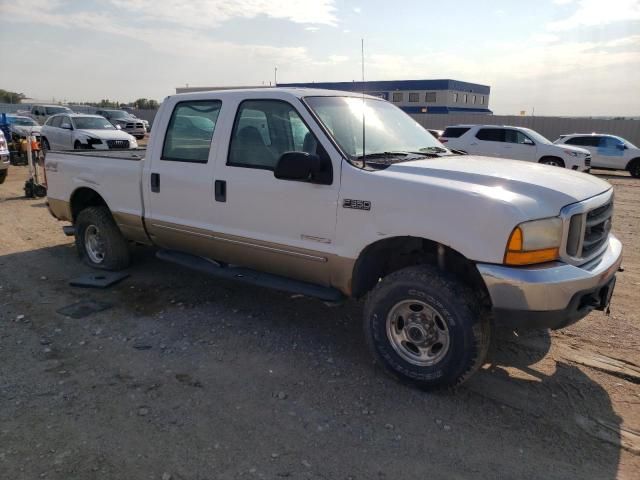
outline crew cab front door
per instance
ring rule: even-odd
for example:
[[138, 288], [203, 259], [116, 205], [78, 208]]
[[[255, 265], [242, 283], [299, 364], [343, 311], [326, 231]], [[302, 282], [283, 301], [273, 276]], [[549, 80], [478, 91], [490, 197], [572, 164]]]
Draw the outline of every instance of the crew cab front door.
[[[216, 221], [220, 235], [218, 240], [224, 252], [223, 258], [229, 262], [318, 284], [330, 285], [329, 261], [334, 247], [339, 181], [340, 159], [307, 111], [282, 100], [274, 99], [243, 100], [238, 105], [233, 122], [225, 122], [231, 129], [225, 137], [228, 141], [224, 152], [219, 155], [215, 178]], [[322, 181], [297, 181], [277, 179], [274, 175], [274, 169], [283, 153], [294, 151], [319, 156], [327, 174]], [[320, 138], [326, 143], [323, 147]]]

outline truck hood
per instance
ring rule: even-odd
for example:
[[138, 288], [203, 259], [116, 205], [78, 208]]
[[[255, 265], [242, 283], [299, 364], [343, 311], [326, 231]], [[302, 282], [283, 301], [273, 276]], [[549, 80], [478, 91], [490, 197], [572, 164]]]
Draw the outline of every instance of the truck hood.
[[132, 136], [126, 132], [115, 129], [114, 130], [98, 129], [79, 129], [75, 131], [79, 135], [83, 135], [89, 137], [98, 138], [104, 140], [131, 140]]
[[611, 188], [610, 184], [594, 176], [562, 168], [522, 161], [477, 156], [463, 155], [404, 162], [393, 165], [382, 172], [386, 175], [400, 178], [406, 181], [418, 182], [450, 189], [458, 189], [468, 194], [494, 200], [518, 208], [526, 217], [535, 218], [557, 215], [562, 207], [597, 195]]

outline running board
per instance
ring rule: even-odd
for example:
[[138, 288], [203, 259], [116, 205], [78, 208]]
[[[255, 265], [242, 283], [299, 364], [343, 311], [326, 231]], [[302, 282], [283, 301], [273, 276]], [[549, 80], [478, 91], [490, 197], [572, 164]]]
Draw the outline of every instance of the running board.
[[329, 287], [325, 287], [272, 274], [260, 272], [246, 268], [231, 266], [224, 266], [205, 258], [170, 250], [159, 250], [156, 254], [157, 258], [217, 277], [245, 282], [253, 285], [275, 289], [316, 298], [330, 302], [339, 302], [345, 299], [339, 290]]

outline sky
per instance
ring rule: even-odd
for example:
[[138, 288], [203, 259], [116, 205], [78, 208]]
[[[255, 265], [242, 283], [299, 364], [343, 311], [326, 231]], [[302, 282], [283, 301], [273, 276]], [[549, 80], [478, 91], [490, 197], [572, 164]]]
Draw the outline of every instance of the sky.
[[0, 0], [0, 45], [0, 88], [20, 92], [38, 100], [95, 101], [105, 98], [127, 102], [143, 97], [161, 100], [180, 86], [262, 85], [273, 81], [276, 66], [278, 82], [348, 81], [361, 79], [361, 38], [365, 43], [365, 79], [386, 80], [448, 78], [491, 85], [490, 107], [496, 114], [516, 114], [523, 110], [538, 115], [585, 115], [640, 116], [640, 0], [455, 0], [399, 0], [394, 2], [367, 0]]

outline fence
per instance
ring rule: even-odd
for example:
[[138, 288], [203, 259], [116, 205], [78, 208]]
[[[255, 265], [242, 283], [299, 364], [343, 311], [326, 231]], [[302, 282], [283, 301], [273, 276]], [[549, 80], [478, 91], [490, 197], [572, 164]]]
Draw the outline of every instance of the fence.
[[[509, 125], [526, 127], [536, 131], [553, 141], [563, 134], [576, 133], [590, 133], [595, 132], [613, 134], [624, 138], [640, 147], [640, 120], [617, 120], [582, 118], [487, 115], [481, 114], [411, 114], [413, 118], [425, 128], [438, 129], [443, 129], [449, 126], [459, 124], [476, 124]], [[149, 110], [131, 109], [126, 109], [139, 118], [147, 120], [152, 124], [158, 109]], [[0, 104], [0, 113], [12, 113], [18, 110], [30, 110], [31, 104]], [[71, 109], [78, 113], [95, 113], [97, 107], [70, 105]]]
[[412, 117], [425, 128], [436, 129], [441, 129], [458, 124], [480, 124], [520, 126], [529, 128], [538, 132], [553, 142], [563, 134], [578, 133], [593, 133], [591, 132], [614, 134], [626, 139], [636, 145], [640, 147], [640, 120], [617, 120], [582, 118], [515, 116], [509, 116], [474, 114], [413, 114]]

